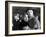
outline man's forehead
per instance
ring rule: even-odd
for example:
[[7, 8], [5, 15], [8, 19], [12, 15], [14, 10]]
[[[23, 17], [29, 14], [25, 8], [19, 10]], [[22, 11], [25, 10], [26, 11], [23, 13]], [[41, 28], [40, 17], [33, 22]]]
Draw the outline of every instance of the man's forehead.
[[28, 10], [29, 12], [33, 12], [33, 10]]

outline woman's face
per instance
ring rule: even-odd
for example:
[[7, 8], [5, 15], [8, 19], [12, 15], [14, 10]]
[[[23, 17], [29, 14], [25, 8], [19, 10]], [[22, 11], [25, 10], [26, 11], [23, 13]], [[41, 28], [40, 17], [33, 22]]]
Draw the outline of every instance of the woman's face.
[[15, 17], [14, 15], [14, 17], [17, 22], [19, 19], [19, 15], [18, 13]]
[[26, 14], [25, 13], [24, 20], [25, 21], [27, 22], [28, 20], [28, 15]]

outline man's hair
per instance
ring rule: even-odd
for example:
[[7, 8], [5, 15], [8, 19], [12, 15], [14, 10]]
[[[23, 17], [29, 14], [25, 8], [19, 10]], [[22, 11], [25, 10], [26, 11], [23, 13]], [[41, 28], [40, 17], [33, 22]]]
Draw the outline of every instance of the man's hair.
[[34, 9], [27, 9], [26, 13], [27, 11], [27, 15], [29, 10], [33, 10], [34, 17], [35, 16], [37, 16], [37, 11]]

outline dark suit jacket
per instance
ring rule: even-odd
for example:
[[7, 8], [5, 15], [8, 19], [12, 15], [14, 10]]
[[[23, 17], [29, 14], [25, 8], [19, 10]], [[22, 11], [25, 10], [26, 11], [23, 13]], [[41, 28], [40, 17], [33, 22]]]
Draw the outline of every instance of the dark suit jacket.
[[23, 20], [22, 19], [20, 23], [19, 20], [17, 22], [14, 18], [13, 23], [13, 28], [11, 29], [16, 30], [23, 30], [23, 27], [28, 25], [28, 23]]

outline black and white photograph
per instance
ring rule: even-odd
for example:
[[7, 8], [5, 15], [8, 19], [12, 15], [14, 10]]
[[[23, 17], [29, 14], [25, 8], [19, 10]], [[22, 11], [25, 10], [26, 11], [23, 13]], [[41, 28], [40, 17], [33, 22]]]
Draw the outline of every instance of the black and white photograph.
[[23, 35], [28, 34], [44, 34], [45, 27], [44, 29], [45, 26], [44, 23], [45, 20], [43, 19], [45, 18], [44, 15], [44, 3], [37, 3], [29, 2], [31, 3], [27, 2], [9, 2], [7, 1], [5, 6], [6, 14], [6, 20], [5, 24], [7, 24], [6, 27], [6, 35], [21, 35], [25, 34]]
[[13, 25], [12, 30], [30, 30], [37, 29], [41, 29], [40, 22], [40, 8], [30, 7], [12, 7], [13, 12], [12, 10], [13, 14], [12, 12], [13, 16], [12, 19]]

